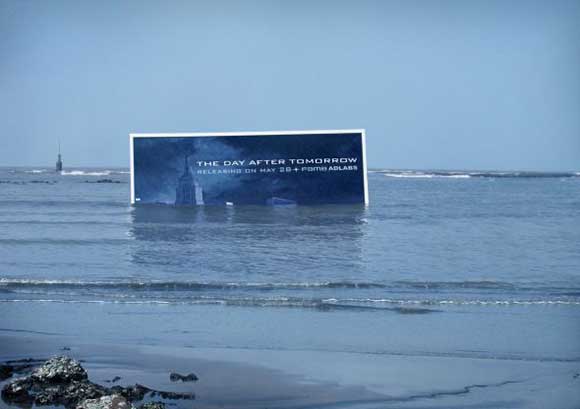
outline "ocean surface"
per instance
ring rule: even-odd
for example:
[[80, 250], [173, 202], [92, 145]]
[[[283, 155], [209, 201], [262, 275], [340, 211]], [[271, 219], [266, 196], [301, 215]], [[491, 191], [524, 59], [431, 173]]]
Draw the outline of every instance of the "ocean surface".
[[[60, 174], [44, 168], [0, 168], [0, 333], [59, 334], [76, 339], [129, 344], [273, 351], [343, 352], [367, 356], [434, 357], [512, 362], [567, 363], [580, 367], [580, 173], [424, 171], [374, 170], [369, 172], [370, 206], [268, 207], [215, 207], [181, 208], [159, 206], [133, 207], [129, 205], [129, 172], [125, 169], [69, 169]], [[361, 375], [361, 384], [372, 384]]]

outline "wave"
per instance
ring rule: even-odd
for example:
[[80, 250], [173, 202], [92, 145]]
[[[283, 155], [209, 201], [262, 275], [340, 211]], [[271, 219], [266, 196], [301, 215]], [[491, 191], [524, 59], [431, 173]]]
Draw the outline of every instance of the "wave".
[[322, 288], [387, 288], [386, 284], [367, 282], [349, 282], [345, 281], [327, 282], [264, 283], [260, 282], [208, 282], [186, 281], [93, 281], [71, 280], [48, 280], [26, 279], [16, 279], [0, 278], [0, 287], [48, 287], [79, 288], [99, 288], [161, 290], [204, 290], [255, 289], [260, 290]]
[[18, 180], [0, 180], [0, 184], [22, 185], [33, 184], [43, 184], [52, 185], [57, 183], [57, 181], [51, 180], [30, 180], [26, 181]]
[[65, 176], [98, 176], [119, 175], [123, 175], [130, 174], [130, 171], [122, 168], [104, 169], [97, 169], [93, 168], [83, 169], [73, 169], [65, 170], [58, 172], [51, 168], [25, 169], [19, 168], [21, 169], [8, 169], [7, 172], [11, 174], [27, 174], [31, 175], [52, 174], [59, 174]]
[[441, 281], [429, 281], [399, 280], [386, 283], [378, 282], [334, 281], [308, 282], [218, 282], [188, 281], [124, 280], [102, 281], [67, 280], [53, 280], [22, 278], [0, 278], [0, 288], [71, 288], [161, 291], [245, 290], [280, 290], [335, 289], [368, 290], [378, 289], [391, 290], [482, 290], [522, 292], [529, 291], [563, 295], [569, 295], [580, 294], [580, 288], [568, 287], [559, 287], [543, 285], [523, 285], [503, 281], [487, 280]]
[[125, 238], [106, 238], [84, 239], [77, 238], [71, 239], [66, 239], [56, 238], [52, 239], [44, 238], [15, 239], [5, 238], [0, 238], [0, 244], [17, 246], [24, 245], [24, 246], [31, 245], [43, 245], [47, 246], [49, 245], [72, 246], [95, 245], [117, 245], [126, 243], [131, 239]]
[[297, 299], [292, 299], [244, 298], [235, 299], [217, 298], [202, 298], [186, 300], [169, 300], [155, 299], [137, 300], [115, 299], [50, 299], [41, 298], [37, 299], [6, 299], [0, 300], [0, 303], [50, 303], [73, 304], [106, 304], [141, 305], [215, 305], [241, 307], [268, 307], [291, 308], [299, 308], [314, 309], [324, 311], [357, 311], [361, 312], [370, 311], [376, 311], [393, 312], [403, 314], [424, 314], [438, 311], [433, 309], [417, 307], [402, 306], [392, 307], [385, 307], [345, 304], [317, 300]]
[[90, 171], [76, 170], [72, 170], [70, 171], [61, 171], [60, 175], [67, 176], [106, 176], [111, 175], [112, 171], [108, 170], [100, 171]]
[[434, 178], [442, 178], [463, 179], [467, 179], [471, 178], [471, 175], [465, 174], [450, 174], [446, 175], [436, 174], [414, 173], [390, 173], [386, 172], [382, 174], [387, 177], [402, 178], [419, 178], [417, 179], [425, 178], [429, 179]]
[[46, 280], [0, 278], [0, 302], [33, 302], [70, 303], [212, 305], [270, 308], [304, 308], [325, 311], [342, 311], [361, 312], [388, 311], [400, 314], [426, 314], [458, 307], [580, 306], [580, 288], [524, 287], [512, 283], [493, 281], [395, 281], [388, 283], [342, 281], [277, 283], [165, 281], [122, 281]]
[[60, 172], [61, 175], [66, 176], [100, 176], [121, 175], [130, 174], [130, 172], [125, 170], [114, 169], [90, 170], [86, 170], [76, 169], [74, 170], [70, 170], [68, 171], [64, 170]]
[[[32, 198], [28, 200], [16, 200], [0, 198], [0, 207], [9, 207], [16, 210], [10, 212], [13, 214], [17, 214], [13, 212], [20, 210], [24, 207], [43, 208], [49, 207], [65, 211], [71, 208], [96, 208], [94, 207], [103, 208], [128, 208], [127, 202], [104, 200], [101, 201], [97, 200], [56, 200], [48, 199], [40, 201], [35, 198]], [[24, 214], [33, 214], [27, 210]]]
[[459, 179], [482, 178], [575, 178], [580, 177], [580, 172], [544, 172], [522, 171], [434, 171], [400, 170], [390, 170], [386, 169], [382, 170], [372, 170], [370, 173], [375, 173], [382, 174], [387, 177], [396, 178], [406, 178], [425, 179], [442, 178]]
[[418, 299], [414, 300], [408, 299], [375, 299], [369, 298], [363, 299], [348, 298], [344, 299], [329, 299], [323, 300], [324, 302], [351, 303], [362, 303], [383, 304], [406, 305], [437, 306], [457, 305], [462, 306], [474, 305], [477, 306], [498, 306], [521, 305], [580, 305], [580, 300], [559, 300], [537, 299], [507, 299], [503, 300], [491, 299], [434, 299], [436, 300]]
[[36, 298], [8, 298], [0, 299], [0, 303], [52, 303], [75, 304], [117, 304], [140, 305], [214, 305], [248, 307], [278, 307], [315, 309], [325, 311], [358, 311], [362, 312], [383, 311], [389, 311], [404, 314], [423, 314], [444, 311], [436, 308], [462, 306], [580, 306], [580, 300], [549, 300], [545, 299], [497, 300], [469, 300], [453, 299], [431, 300], [389, 299], [341, 299], [333, 298], [329, 299], [277, 298], [262, 298], [258, 297], [238, 298], [214, 297], [203, 297], [184, 299], [131, 299], [110, 297], [104, 299]]

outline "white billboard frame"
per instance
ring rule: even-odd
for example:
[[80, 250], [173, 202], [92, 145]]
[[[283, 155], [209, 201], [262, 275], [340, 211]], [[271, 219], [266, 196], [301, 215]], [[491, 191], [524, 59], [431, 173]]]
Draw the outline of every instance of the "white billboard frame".
[[134, 167], [134, 141], [136, 138], [191, 137], [220, 137], [225, 136], [229, 137], [234, 136], [265, 136], [294, 135], [299, 136], [308, 135], [327, 134], [331, 135], [360, 133], [361, 137], [363, 178], [364, 190], [364, 205], [368, 206], [369, 202], [368, 185], [368, 174], [366, 152], [366, 129], [341, 129], [337, 130], [303, 130], [281, 131], [265, 131], [219, 132], [197, 132], [175, 133], [129, 133], [130, 145], [130, 202], [133, 206], [136, 202], [135, 198]]

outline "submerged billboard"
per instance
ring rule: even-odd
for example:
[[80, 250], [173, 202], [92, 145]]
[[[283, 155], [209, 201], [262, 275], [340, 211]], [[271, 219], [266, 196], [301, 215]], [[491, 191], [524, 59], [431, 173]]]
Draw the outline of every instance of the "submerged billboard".
[[303, 131], [212, 133], [146, 134], [130, 134], [131, 168], [131, 204], [160, 204], [182, 206], [209, 205], [236, 205], [249, 204], [262, 205], [343, 204], [368, 203], [368, 196], [364, 130], [334, 130], [330, 131]]

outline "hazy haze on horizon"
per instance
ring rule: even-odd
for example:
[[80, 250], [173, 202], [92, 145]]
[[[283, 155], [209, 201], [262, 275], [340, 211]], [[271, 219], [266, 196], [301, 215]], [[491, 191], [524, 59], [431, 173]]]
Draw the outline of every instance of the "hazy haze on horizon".
[[0, 166], [53, 166], [60, 137], [65, 166], [128, 166], [128, 133], [133, 132], [181, 132], [366, 128], [369, 167], [466, 169], [580, 170], [580, 2], [572, 0], [540, 1], [366, 1], [183, 1], [167, 3], [151, 1], [99, 2], [3, 0], [0, 4], [0, 109], [2, 113], [2, 134], [0, 138]]

